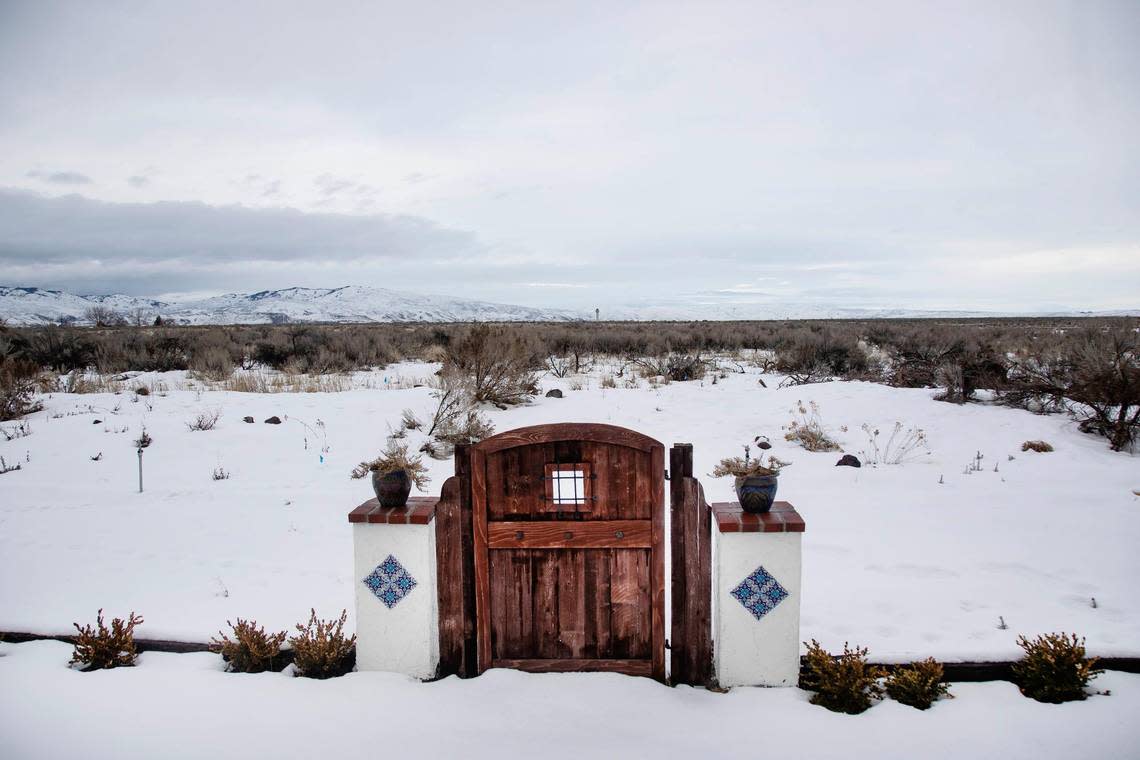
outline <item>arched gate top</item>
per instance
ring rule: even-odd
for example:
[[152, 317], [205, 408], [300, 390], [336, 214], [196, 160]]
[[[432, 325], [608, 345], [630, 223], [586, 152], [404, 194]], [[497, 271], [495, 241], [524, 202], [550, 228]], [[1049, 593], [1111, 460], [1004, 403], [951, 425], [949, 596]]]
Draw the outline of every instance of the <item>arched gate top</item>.
[[623, 446], [647, 452], [663, 447], [662, 443], [641, 433], [622, 427], [598, 423], [554, 423], [520, 428], [500, 433], [484, 440], [472, 447], [484, 453], [491, 453], [522, 446], [563, 441], [588, 441]]

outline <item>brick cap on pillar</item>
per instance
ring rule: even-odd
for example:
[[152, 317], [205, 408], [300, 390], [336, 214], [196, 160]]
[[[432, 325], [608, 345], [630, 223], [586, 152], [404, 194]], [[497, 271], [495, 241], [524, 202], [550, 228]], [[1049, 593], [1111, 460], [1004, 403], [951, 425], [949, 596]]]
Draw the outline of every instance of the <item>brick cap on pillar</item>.
[[427, 525], [431, 522], [440, 497], [410, 497], [405, 507], [393, 508], [386, 508], [381, 506], [376, 498], [370, 499], [351, 511], [348, 516], [348, 522], [353, 523], [399, 524]]
[[712, 503], [710, 507], [720, 533], [742, 532], [747, 533], [804, 532], [807, 524], [791, 504], [785, 501], [776, 501], [769, 512], [761, 513], [746, 513], [738, 501]]

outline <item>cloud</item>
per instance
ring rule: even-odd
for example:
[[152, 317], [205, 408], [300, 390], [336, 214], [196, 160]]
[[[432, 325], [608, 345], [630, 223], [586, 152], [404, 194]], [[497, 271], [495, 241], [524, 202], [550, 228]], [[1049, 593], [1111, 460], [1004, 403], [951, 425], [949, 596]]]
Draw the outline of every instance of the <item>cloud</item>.
[[322, 174], [315, 179], [314, 183], [318, 188], [322, 195], [328, 197], [344, 195], [361, 196], [371, 196], [378, 193], [378, 189], [369, 184], [361, 183], [355, 180], [341, 177], [337, 177], [330, 174]]
[[79, 268], [92, 261], [107, 266], [129, 262], [134, 266], [182, 269], [248, 262], [276, 263], [291, 262], [347, 265], [364, 261], [424, 262], [484, 255], [485, 251], [471, 233], [446, 228], [424, 218], [383, 214], [357, 215], [303, 213], [285, 208], [257, 209], [240, 206], [213, 206], [196, 202], [110, 203], [75, 195], [48, 197], [25, 191], [0, 189], [0, 266], [33, 263], [39, 266]]
[[92, 183], [92, 179], [86, 175], [75, 171], [48, 171], [36, 169], [26, 173], [26, 177], [37, 179], [47, 183], [63, 185], [86, 185]]
[[150, 181], [148, 177], [140, 175], [135, 175], [128, 177], [127, 182], [131, 187], [138, 189], [144, 188], [150, 184]]

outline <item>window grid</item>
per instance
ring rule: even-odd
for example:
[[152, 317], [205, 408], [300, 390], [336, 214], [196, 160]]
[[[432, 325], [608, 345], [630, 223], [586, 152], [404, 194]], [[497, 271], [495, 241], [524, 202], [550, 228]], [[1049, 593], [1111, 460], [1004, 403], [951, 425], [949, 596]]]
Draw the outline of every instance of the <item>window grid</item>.
[[592, 475], [590, 463], [558, 463], [556, 464], [547, 464], [545, 468], [545, 511], [591, 511], [589, 504], [592, 500]]

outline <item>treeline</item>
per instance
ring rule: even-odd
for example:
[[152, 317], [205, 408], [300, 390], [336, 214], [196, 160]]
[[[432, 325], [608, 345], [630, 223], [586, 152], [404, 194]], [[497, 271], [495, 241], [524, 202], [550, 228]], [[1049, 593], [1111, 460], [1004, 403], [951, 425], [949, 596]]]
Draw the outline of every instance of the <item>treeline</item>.
[[625, 360], [637, 371], [680, 381], [702, 377], [711, 355], [731, 355], [787, 376], [787, 383], [808, 383], [831, 379], [860, 379], [908, 387], [939, 387], [942, 400], [961, 403], [972, 399], [980, 388], [995, 391], [1003, 401], [1041, 412], [1057, 411], [1073, 401], [1085, 407], [1084, 427], [1108, 437], [1114, 448], [1131, 446], [1140, 414], [1140, 372], [1138, 368], [1137, 319], [1033, 319], [891, 320], [732, 322], [648, 322], [514, 323], [498, 325], [443, 324], [37, 327], [0, 326], [0, 374], [19, 375], [46, 370], [61, 373], [92, 370], [100, 372], [189, 370], [209, 379], [223, 380], [239, 369], [266, 367], [293, 373], [328, 374], [382, 366], [405, 358], [447, 362], [472, 375], [501, 373], [505, 361], [513, 373], [550, 369], [556, 375], [585, 371], [598, 358]]

